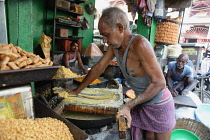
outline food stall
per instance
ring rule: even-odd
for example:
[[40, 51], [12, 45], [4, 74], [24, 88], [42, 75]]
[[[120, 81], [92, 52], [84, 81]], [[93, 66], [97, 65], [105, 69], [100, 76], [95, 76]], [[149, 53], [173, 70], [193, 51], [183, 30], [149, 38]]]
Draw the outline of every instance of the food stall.
[[[6, 103], [3, 105], [7, 106], [9, 102], [4, 99], [14, 96], [12, 101], [16, 101], [22, 105], [19, 110], [19, 114], [16, 115], [25, 119], [33, 119], [50, 117], [61, 121], [68, 127], [71, 133], [69, 137], [78, 140], [87, 139], [88, 135], [86, 133], [93, 128], [101, 128], [116, 122], [115, 115], [126, 100], [130, 100], [129, 96], [134, 97], [131, 95], [127, 96], [126, 92], [128, 88], [123, 80], [122, 74], [116, 61], [114, 60], [110, 63], [104, 73], [97, 79], [81, 92], [80, 96], [74, 97], [69, 96], [65, 89], [75, 88], [83, 80], [86, 75], [77, 75], [66, 69], [60, 65], [62, 54], [69, 49], [68, 44], [75, 39], [79, 41], [80, 51], [84, 50], [90, 44], [92, 44], [93, 36], [93, 24], [94, 14], [89, 14], [83, 7], [91, 2], [94, 6], [95, 0], [78, 0], [80, 1], [54, 0], [55, 4], [51, 7], [43, 2], [40, 7], [36, 3], [34, 9], [42, 9], [36, 12], [33, 19], [39, 18], [39, 20], [34, 20], [34, 27], [28, 26], [32, 24], [27, 19], [24, 25], [19, 19], [27, 17], [20, 9], [25, 9], [27, 13], [32, 14], [33, 8], [29, 1], [20, 1], [16, 4], [18, 8], [14, 8], [14, 4], [7, 9], [11, 10], [18, 9], [18, 17], [12, 15], [8, 18], [11, 22], [13, 18], [18, 20], [17, 27], [9, 22], [8, 27], [9, 29], [13, 28], [17, 29], [13, 35], [10, 29], [10, 41], [15, 44], [0, 44], [0, 70], [0, 101]], [[174, 45], [178, 44], [180, 21], [180, 16], [176, 19], [163, 19], [158, 25], [154, 24], [154, 18], [150, 17], [139, 17], [138, 24], [143, 24], [144, 28], [142, 31], [140, 26], [137, 32], [148, 38], [152, 45], [155, 44], [155, 48], [156, 52], [162, 49], [162, 45]], [[52, 46], [51, 51], [52, 56], [47, 58], [43, 58], [32, 52], [38, 43], [43, 51], [45, 49], [44, 56], [49, 55], [49, 47], [43, 47], [51, 41]], [[82, 60], [91, 67], [101, 59], [102, 55], [89, 56], [85, 55]], [[171, 55], [166, 59], [161, 56], [160, 61], [163, 68], [169, 60], [175, 59], [177, 55]], [[82, 29], [80, 19], [83, 23], [84, 16], [89, 23], [90, 26]], [[14, 115], [4, 115], [6, 112], [0, 112], [0, 118], [5, 117], [14, 117]], [[133, 5], [133, 1], [126, 1], [130, 10]], [[39, 17], [40, 11], [48, 14], [43, 16], [45, 19]], [[165, 2], [168, 7], [172, 6], [170, 0]], [[174, 4], [176, 8], [183, 1], [178, 1]], [[39, 25], [42, 20], [48, 20], [44, 25]], [[14, 112], [14, 102], [11, 106], [10, 111]], [[71, 14], [71, 18], [62, 17], [67, 14]], [[189, 5], [190, 0], [186, 0], [185, 7]], [[44, 32], [52, 38], [50, 38], [41, 33]], [[194, 64], [198, 66], [199, 59]], [[146, 23], [142, 22], [144, 19], [152, 19], [150, 20], [144, 20]], [[42, 34], [40, 40], [36, 39]], [[28, 39], [28, 36], [33, 36], [33, 38]], [[29, 27], [23, 30], [23, 26]], [[7, 4], [12, 2], [9, 0]], [[55, 28], [60, 26], [63, 28]], [[103, 49], [103, 53], [107, 50]], [[18, 100], [21, 96], [22, 100]], [[30, 121], [27, 123], [35, 123]], [[45, 43], [40, 43], [41, 40]], [[47, 126], [49, 124], [43, 124]], [[65, 13], [60, 15], [60, 13]], [[18, 40], [16, 44], [16, 39]]]
[[[1, 139], [6, 139], [10, 137], [16, 138], [18, 137], [24, 139], [30, 138], [34, 138], [43, 139], [44, 137], [48, 137], [48, 139], [55, 139], [59, 138], [70, 139], [85, 139], [89, 136], [82, 131], [74, 125], [55, 113], [49, 108], [45, 107], [43, 103], [38, 100], [34, 94], [33, 96], [32, 89], [30, 83], [40, 81], [51, 80], [60, 67], [61, 66], [54, 66], [52, 61], [48, 59], [43, 59], [37, 55], [29, 52], [25, 51], [19, 47], [12, 44], [0, 44], [1, 63], [0, 80], [0, 97], [1, 109], [0, 113], [1, 123], [0, 122]], [[55, 132], [54, 132], [45, 126], [53, 127], [53, 124], [57, 127]], [[39, 131], [39, 130], [42, 130], [41, 135]], [[14, 126], [8, 125], [12, 123]], [[27, 132], [23, 131], [27, 129]], [[10, 128], [13, 127], [13, 129]]]

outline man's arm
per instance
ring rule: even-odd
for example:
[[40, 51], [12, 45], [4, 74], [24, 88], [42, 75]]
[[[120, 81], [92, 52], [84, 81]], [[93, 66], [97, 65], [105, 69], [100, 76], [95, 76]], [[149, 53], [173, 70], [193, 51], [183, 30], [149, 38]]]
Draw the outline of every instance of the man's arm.
[[97, 78], [103, 73], [105, 69], [113, 58], [114, 58], [114, 54], [112, 48], [110, 47], [109, 46], [107, 51], [98, 63], [93, 66], [85, 78], [82, 82], [77, 88], [72, 91], [70, 91], [70, 95], [71, 94], [77, 95], [78, 94], [86, 87]]
[[170, 70], [168, 70], [166, 76], [166, 83], [168, 87], [169, 90], [172, 91], [172, 87], [171, 82], [172, 71]]
[[77, 58], [79, 66], [83, 69], [83, 70], [85, 73], [86, 69], [83, 64], [80, 53], [78, 51], [77, 53]]
[[171, 84], [172, 84], [171, 81], [172, 71], [168, 69], [166, 76], [166, 83], [168, 87], [168, 88], [170, 91], [173, 97], [174, 95], [174, 97], [178, 96], [178, 94], [176, 90], [174, 89], [173, 88]]
[[187, 82], [184, 89], [182, 90], [181, 95], [186, 95], [189, 91], [191, 84], [192, 86], [193, 81], [193, 77], [185, 77], [185, 81]]
[[64, 57], [63, 61], [64, 60], [65, 67], [70, 68], [68, 60], [68, 52], [65, 52], [63, 57]]

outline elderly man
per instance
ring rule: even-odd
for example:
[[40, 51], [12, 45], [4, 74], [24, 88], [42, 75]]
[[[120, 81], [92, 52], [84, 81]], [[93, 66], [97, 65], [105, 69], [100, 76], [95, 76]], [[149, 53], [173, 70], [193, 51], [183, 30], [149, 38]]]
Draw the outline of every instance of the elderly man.
[[166, 87], [166, 82], [160, 67], [158, 63], [152, 47], [147, 39], [140, 35], [132, 34], [129, 28], [129, 21], [127, 16], [125, 12], [120, 9], [115, 7], [104, 9], [98, 25], [100, 33], [103, 37], [104, 41], [109, 45], [107, 51], [99, 62], [93, 66], [91, 70], [81, 84], [81, 85], [69, 93], [76, 95], [78, 94], [95, 79], [103, 73], [105, 69], [112, 60], [112, 59], [116, 57], [120, 68], [127, 82], [131, 88], [135, 91], [136, 97], [122, 106], [119, 111], [116, 117], [124, 116], [127, 120], [128, 127], [131, 127], [131, 134], [133, 140], [139, 140], [143, 137], [147, 140], [169, 140], [171, 135], [171, 131], [175, 125], [175, 112], [173, 99], [170, 92]]
[[171, 92], [174, 97], [180, 95], [186, 95], [188, 93], [189, 89], [188, 89], [191, 85], [193, 82], [193, 69], [189, 66], [187, 65], [189, 58], [190, 57], [186, 54], [180, 54], [176, 61], [169, 62], [168, 66], [168, 70], [166, 75], [166, 79], [168, 88]]

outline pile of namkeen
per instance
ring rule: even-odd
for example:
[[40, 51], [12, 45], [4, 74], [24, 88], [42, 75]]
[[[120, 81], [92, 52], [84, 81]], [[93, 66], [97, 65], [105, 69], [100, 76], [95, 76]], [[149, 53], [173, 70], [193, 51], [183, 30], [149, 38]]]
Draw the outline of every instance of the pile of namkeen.
[[48, 118], [50, 117], [46, 118], [38, 118], [34, 120], [28, 119], [0, 119], [0, 140], [74, 140], [73, 136], [70, 131], [68, 127], [61, 121], [53, 118]]
[[18, 46], [14, 46], [14, 45], [10, 43], [11, 44], [1, 44], [0, 42], [0, 71], [9, 70], [25, 69], [30, 68], [42, 67], [51, 66], [53, 65], [53, 62], [49, 59], [42, 59], [40, 56], [30, 52], [27, 52]]
[[178, 43], [179, 31], [179, 24], [171, 22], [162, 22], [158, 24], [156, 30], [155, 40], [156, 42], [165, 43], [172, 44], [176, 44]]
[[65, 66], [61, 66], [57, 71], [53, 78], [54, 79], [68, 78], [72, 78], [82, 76], [80, 75], [79, 75], [75, 73], [74, 73], [68, 68], [63, 67]]

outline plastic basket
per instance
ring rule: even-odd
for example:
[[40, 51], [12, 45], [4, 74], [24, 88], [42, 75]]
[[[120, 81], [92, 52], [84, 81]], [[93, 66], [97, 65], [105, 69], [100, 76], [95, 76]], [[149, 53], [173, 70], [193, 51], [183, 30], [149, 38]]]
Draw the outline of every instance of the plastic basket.
[[183, 129], [176, 129], [172, 131], [172, 133], [171, 140], [200, 140], [200, 138], [190, 131]]

